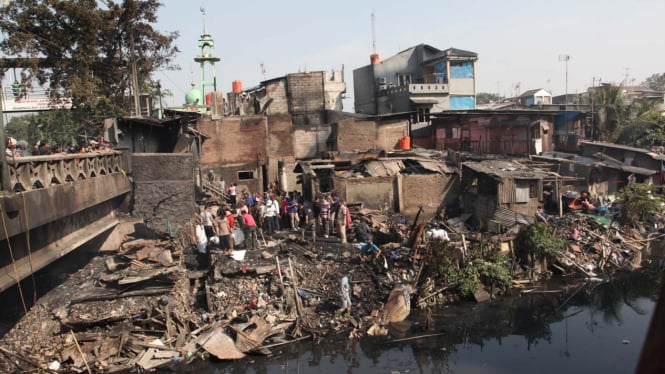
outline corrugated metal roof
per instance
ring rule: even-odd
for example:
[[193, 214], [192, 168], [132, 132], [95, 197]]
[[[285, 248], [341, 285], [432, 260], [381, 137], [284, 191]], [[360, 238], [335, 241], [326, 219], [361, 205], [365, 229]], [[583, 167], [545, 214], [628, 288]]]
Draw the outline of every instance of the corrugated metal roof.
[[406, 168], [404, 164], [401, 160], [387, 160], [385, 161], [372, 161], [368, 162], [363, 165], [365, 172], [371, 176], [375, 177], [386, 176], [392, 176], [399, 175], [402, 169]]
[[417, 160], [417, 161], [424, 169], [438, 173], [445, 174], [450, 174], [454, 172], [454, 171], [449, 168], [446, 164], [440, 161], [433, 161]]
[[511, 210], [503, 208], [497, 208], [491, 220], [503, 226], [509, 227], [518, 224], [522, 224], [529, 225], [535, 223], [535, 217], [528, 216], [520, 213], [515, 212]]
[[581, 144], [586, 145], [615, 149], [630, 151], [645, 154], [651, 157], [656, 160], [665, 160], [665, 154], [660, 153], [651, 151], [647, 149], [634, 147], [630, 146], [611, 143], [600, 142], [588, 141], [582, 141]]
[[641, 175], [650, 176], [658, 173], [658, 171], [650, 169], [633, 166], [627, 165], [602, 162], [594, 162], [593, 165], [605, 167], [611, 169], [618, 170]]
[[528, 167], [519, 163], [514, 161], [496, 160], [486, 160], [478, 162], [466, 162], [461, 165], [476, 172], [492, 176], [498, 179], [542, 179], [549, 176], [556, 175], [556, 173], [548, 172], [541, 169]]

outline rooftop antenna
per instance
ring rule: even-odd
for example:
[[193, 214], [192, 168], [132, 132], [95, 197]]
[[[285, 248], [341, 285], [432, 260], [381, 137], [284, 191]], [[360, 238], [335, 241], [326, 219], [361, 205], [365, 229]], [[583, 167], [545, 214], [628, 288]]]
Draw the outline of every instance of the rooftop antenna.
[[191, 83], [192, 87], [194, 87], [195, 86], [194, 81], [194, 71], [193, 66], [190, 62], [190, 67]]
[[265, 82], [266, 79], [266, 71], [265, 66], [263, 62], [260, 63], [261, 73]]
[[372, 38], [372, 53], [375, 54], [376, 54], [376, 42], [375, 23], [375, 17], [374, 10], [372, 10], [371, 17]]

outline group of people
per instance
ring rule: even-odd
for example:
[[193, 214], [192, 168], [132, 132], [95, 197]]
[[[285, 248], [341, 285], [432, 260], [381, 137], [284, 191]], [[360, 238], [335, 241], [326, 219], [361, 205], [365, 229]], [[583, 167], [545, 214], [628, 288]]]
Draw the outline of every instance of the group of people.
[[[227, 193], [228, 201], [218, 210], [217, 214], [206, 213], [206, 216], [221, 217], [231, 216], [235, 218], [236, 224], [242, 228], [244, 234], [247, 248], [258, 248], [258, 241], [256, 237], [259, 233], [264, 237], [270, 237], [277, 232], [287, 230], [300, 233], [304, 240], [307, 233], [311, 233], [311, 240], [316, 241], [318, 237], [328, 238], [332, 235], [337, 235], [342, 243], [348, 243], [347, 232], [351, 231], [352, 222], [349, 209], [343, 200], [334, 193], [323, 193], [315, 197], [314, 201], [306, 201], [299, 191], [287, 192], [279, 191], [277, 182], [270, 184], [268, 190], [263, 193], [251, 193], [245, 189], [240, 190], [237, 183], [232, 183], [227, 186], [226, 181], [221, 177], [217, 179], [211, 169], [207, 175], [209, 183], [214, 184]], [[355, 233], [352, 237], [355, 241], [365, 243], [369, 241], [370, 228], [364, 220], [356, 225]], [[203, 221], [207, 222], [207, 237], [219, 236], [219, 232], [226, 233], [226, 229], [219, 228], [213, 223], [214, 219], [208, 217]], [[220, 237], [219, 241], [223, 249], [227, 249], [226, 241]], [[231, 234], [234, 228], [232, 224], [230, 228]]]
[[65, 148], [59, 145], [53, 145], [46, 139], [39, 141], [32, 146], [32, 150], [28, 152], [28, 143], [25, 141], [18, 141], [12, 137], [6, 137], [5, 153], [6, 157], [14, 158], [18, 157], [66, 154], [97, 153], [114, 152], [112, 144], [105, 142], [91, 139], [86, 143]]
[[[220, 188], [228, 194], [229, 200], [215, 211], [211, 206], [205, 207], [199, 218], [200, 229], [196, 233], [201, 246], [204, 242], [216, 246], [225, 251], [232, 251], [235, 247], [233, 231], [238, 228], [243, 231], [246, 250], [259, 249], [257, 234], [272, 236], [276, 231], [289, 230], [300, 233], [305, 239], [305, 232], [311, 232], [311, 239], [316, 242], [317, 234], [327, 238], [331, 235], [338, 235], [341, 243], [347, 243], [347, 231], [352, 232], [352, 240], [360, 244], [358, 255], [359, 260], [377, 269], [386, 261], [380, 248], [373, 242], [370, 226], [364, 217], [358, 220], [351, 231], [352, 222], [349, 209], [343, 200], [334, 194], [324, 193], [316, 196], [313, 202], [304, 200], [302, 195], [295, 191], [290, 193], [276, 192], [272, 183], [267, 192], [253, 194], [246, 190], [239, 191], [236, 182], [227, 187], [223, 178], [215, 179], [214, 175], [208, 175], [210, 183], [218, 182]], [[340, 312], [351, 312], [350, 282], [347, 275], [340, 280], [338, 293], [341, 305]], [[207, 252], [199, 246], [201, 253]]]

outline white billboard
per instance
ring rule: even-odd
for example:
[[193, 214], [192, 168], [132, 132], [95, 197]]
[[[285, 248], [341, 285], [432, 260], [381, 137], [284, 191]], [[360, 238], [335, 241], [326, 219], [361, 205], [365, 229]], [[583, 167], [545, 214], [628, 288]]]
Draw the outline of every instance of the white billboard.
[[27, 90], [14, 87], [5, 87], [3, 86], [1, 90], [2, 102], [2, 112], [6, 113], [23, 112], [46, 111], [54, 109], [71, 109], [72, 105], [72, 98], [63, 98], [53, 99], [49, 98], [46, 91], [41, 89], [33, 89]]

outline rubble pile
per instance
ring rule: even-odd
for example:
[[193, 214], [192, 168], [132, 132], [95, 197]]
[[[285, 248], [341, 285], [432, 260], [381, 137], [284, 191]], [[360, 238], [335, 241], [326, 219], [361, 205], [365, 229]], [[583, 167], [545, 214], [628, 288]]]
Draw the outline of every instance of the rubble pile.
[[[300, 233], [282, 231], [255, 251], [238, 250], [230, 252], [212, 249], [207, 255], [200, 254], [195, 246], [170, 239], [128, 239], [113, 253], [97, 257], [87, 266], [69, 278], [56, 296], [42, 298], [29, 314], [3, 339], [5, 348], [0, 349], [0, 370], [4, 372], [44, 370], [53, 372], [64, 371], [118, 372], [132, 370], [144, 371], [210, 357], [224, 360], [241, 358], [248, 354], [271, 355], [274, 348], [304, 339], [318, 340], [329, 334], [344, 334], [353, 339], [371, 335], [387, 335], [389, 323], [402, 321], [409, 315], [412, 297], [418, 308], [424, 309], [453, 300], [458, 284], [441, 277], [439, 257], [443, 254], [458, 268], [488, 257], [486, 253], [500, 251], [500, 236], [486, 236], [471, 232], [465, 222], [468, 216], [408, 225], [402, 217], [352, 206], [353, 219], [368, 222], [374, 236], [383, 238], [380, 257], [372, 261], [361, 261], [358, 255], [360, 244], [341, 244], [337, 237], [321, 238], [314, 242], [303, 239]], [[588, 278], [613, 269], [634, 269], [641, 261], [642, 236], [637, 230], [623, 231], [615, 224], [609, 229], [593, 215], [569, 214], [561, 218], [551, 217], [548, 223], [556, 236], [566, 239], [569, 248], [548, 264], [564, 274], [582, 274]], [[340, 280], [348, 276], [352, 303], [351, 313], [340, 311]], [[524, 279], [525, 270], [512, 259], [512, 287], [524, 289], [533, 279]], [[477, 302], [487, 300], [500, 291], [481, 281], [472, 293]], [[491, 265], [480, 260], [480, 264], [491, 270]]]
[[[348, 333], [353, 339], [369, 334], [386, 334], [388, 330], [380, 328], [389, 322], [406, 318], [409, 308], [408, 289], [397, 285], [415, 282], [416, 272], [406, 250], [395, 244], [385, 246], [385, 251], [390, 257], [390, 267], [377, 270], [376, 264], [359, 262], [356, 247], [333, 240], [311, 243], [301, 240], [299, 235], [287, 234], [274, 241], [276, 245], [245, 253], [241, 262], [221, 251], [210, 251], [210, 269], [198, 269], [196, 247], [181, 247], [171, 240], [127, 239], [114, 254], [97, 257], [90, 264], [68, 279], [57, 296], [42, 298], [30, 314], [35, 318], [25, 318], [2, 339], [9, 350], [3, 349], [0, 361], [2, 371], [62, 370], [68, 371], [120, 372], [130, 370], [145, 371], [212, 355], [220, 359], [238, 359], [249, 353], [270, 354], [271, 348], [303, 339], [318, 339], [330, 333]], [[353, 306], [351, 313], [339, 314], [339, 283], [342, 276], [350, 277]], [[400, 295], [389, 296], [395, 288]]]
[[622, 228], [607, 219], [607, 224], [601, 220], [606, 217], [576, 213], [565, 215], [561, 218], [553, 217], [549, 222], [555, 229], [555, 235], [567, 241], [567, 250], [557, 256], [556, 261], [552, 266], [564, 274], [573, 273], [580, 273], [589, 277], [595, 277], [609, 270], [633, 270], [641, 266], [642, 256], [642, 250], [646, 241], [639, 232]]

